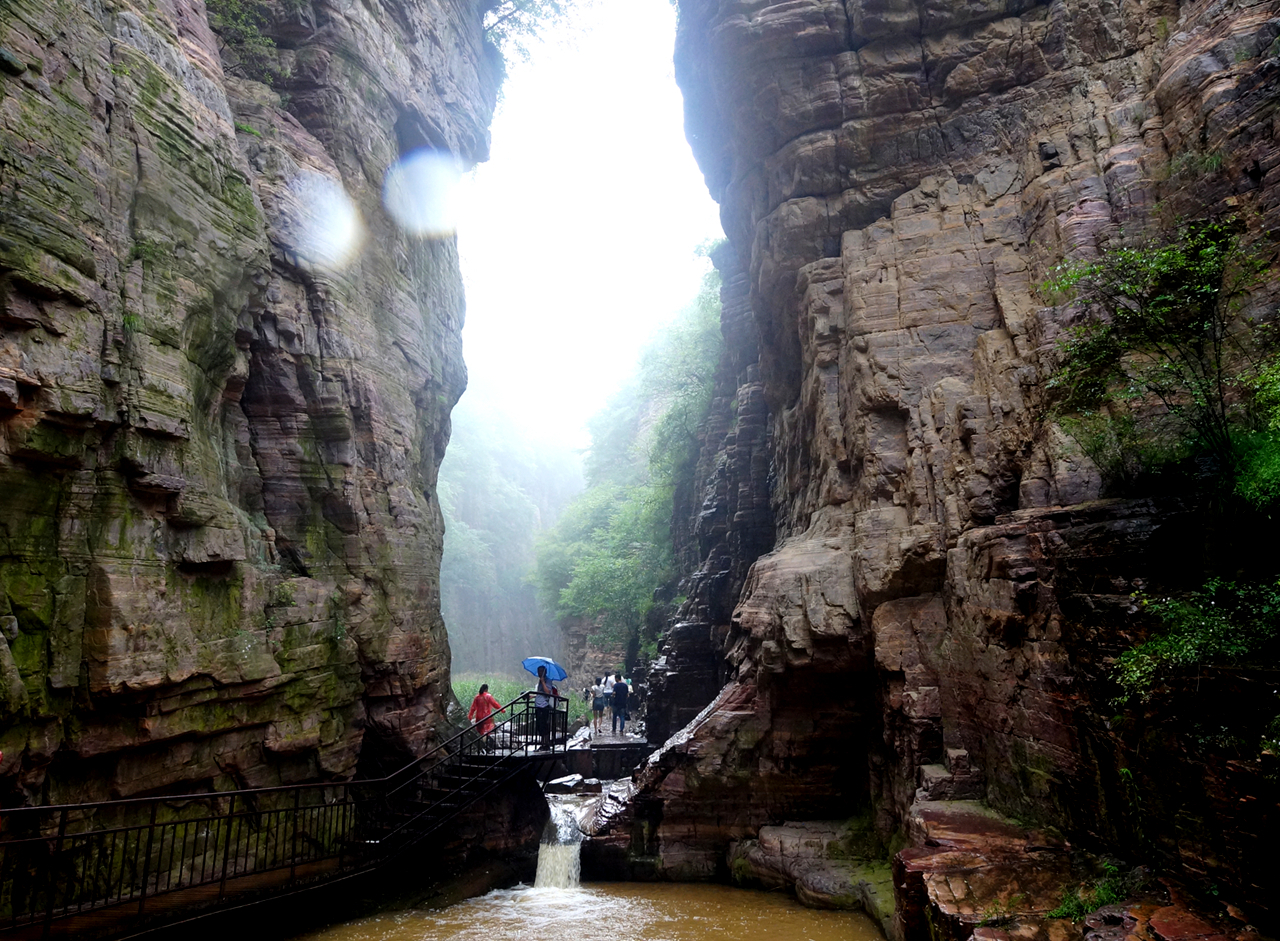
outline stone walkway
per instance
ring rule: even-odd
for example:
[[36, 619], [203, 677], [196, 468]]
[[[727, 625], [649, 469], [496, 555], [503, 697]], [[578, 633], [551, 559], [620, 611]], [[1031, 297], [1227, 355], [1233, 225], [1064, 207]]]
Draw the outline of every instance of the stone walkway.
[[643, 737], [629, 733], [623, 734], [613, 733], [607, 728], [603, 728], [601, 732], [597, 735], [593, 734], [590, 744], [625, 744], [640, 743], [646, 741]]

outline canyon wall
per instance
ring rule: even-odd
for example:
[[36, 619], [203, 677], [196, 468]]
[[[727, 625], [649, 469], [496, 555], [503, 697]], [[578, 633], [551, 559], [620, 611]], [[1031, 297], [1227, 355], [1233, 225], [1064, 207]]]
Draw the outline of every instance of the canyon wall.
[[[1061, 828], [1071, 841], [1165, 864], [1253, 904], [1261, 918], [1269, 907], [1265, 832], [1276, 825], [1276, 786], [1257, 760], [1241, 760], [1169, 731], [1155, 709], [1116, 715], [1105, 678], [1112, 658], [1143, 635], [1131, 592], [1192, 584], [1204, 569], [1194, 521], [1178, 501], [1102, 499], [1098, 472], [1045, 412], [1045, 379], [1057, 338], [1080, 311], [1047, 305], [1036, 286], [1061, 259], [1089, 257], [1118, 232], [1152, 231], [1180, 219], [1233, 216], [1257, 240], [1280, 222], [1276, 137], [1279, 5], [1274, 2], [848, 0], [681, 0], [676, 66], [686, 103], [686, 129], [744, 274], [726, 278], [725, 328], [750, 319], [750, 371], [767, 417], [768, 474], [738, 474], [737, 506], [772, 500], [774, 539], [761, 558], [724, 549], [730, 503], [715, 495], [735, 453], [710, 438], [705, 509], [687, 528], [703, 534], [684, 619], [668, 635], [653, 686], [676, 691], [687, 662], [691, 693], [671, 709], [673, 738], [636, 773], [635, 793], [603, 840], [628, 849], [634, 872], [674, 878], [726, 875], [726, 847], [772, 822], [870, 814], [884, 844], [903, 837], [922, 802], [974, 797], [1027, 821]], [[1258, 683], [1222, 681], [1221, 694], [1244, 709], [1275, 707]], [[709, 663], [727, 683], [680, 732], [677, 723], [710, 698]], [[1248, 300], [1246, 314], [1275, 309], [1274, 283]], [[715, 589], [749, 565], [744, 587], [729, 600]]]
[[712, 259], [721, 277], [720, 304], [724, 348], [717, 368], [707, 416], [699, 428], [700, 450], [692, 475], [677, 485], [674, 501], [673, 538], [677, 569], [687, 574], [679, 587], [685, 599], [664, 631], [661, 653], [650, 668], [646, 734], [651, 744], [660, 745], [696, 715], [724, 684], [722, 645], [732, 611], [752, 562], [773, 544], [773, 522], [769, 499], [770, 454], [768, 412], [759, 373], [757, 340], [751, 313], [747, 274], [732, 245], [725, 242], [712, 252]]
[[[455, 243], [401, 232], [382, 207], [383, 172], [402, 154], [427, 146], [467, 164], [484, 158], [501, 69], [471, 0], [279, 0], [205, 5], [204, 0], [11, 0], [0, 9], [0, 601], [4, 803], [63, 802], [351, 776], [423, 750], [447, 707], [449, 651], [438, 607], [442, 527], [434, 490], [453, 406], [466, 382], [460, 347], [463, 301]], [[210, 28], [243, 8], [257, 24], [233, 43]]]

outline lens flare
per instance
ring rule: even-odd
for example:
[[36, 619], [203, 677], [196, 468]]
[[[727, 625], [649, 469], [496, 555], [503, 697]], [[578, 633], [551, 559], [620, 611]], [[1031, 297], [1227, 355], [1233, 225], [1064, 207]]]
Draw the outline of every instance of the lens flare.
[[363, 242], [364, 229], [359, 210], [338, 181], [314, 171], [304, 171], [292, 181], [289, 188], [293, 203], [285, 231], [299, 256], [311, 264], [337, 271], [346, 267], [354, 258]]
[[386, 210], [401, 228], [412, 234], [429, 237], [447, 237], [455, 231], [459, 208], [459, 184], [462, 174], [456, 157], [447, 151], [423, 148], [406, 154], [388, 168], [383, 184], [383, 200]]

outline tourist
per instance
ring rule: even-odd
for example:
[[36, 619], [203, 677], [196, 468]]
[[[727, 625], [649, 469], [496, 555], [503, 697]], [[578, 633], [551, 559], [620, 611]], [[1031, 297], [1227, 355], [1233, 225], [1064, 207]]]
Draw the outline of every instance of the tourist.
[[551, 748], [551, 734], [550, 730], [552, 701], [556, 695], [555, 688], [548, 682], [546, 666], [539, 665], [537, 669], [538, 682], [535, 694], [535, 727], [540, 743], [540, 748], [546, 750]]
[[603, 678], [597, 677], [591, 691], [592, 691], [593, 732], [596, 736], [600, 733], [605, 705], [605, 683]]
[[[489, 692], [489, 684], [482, 684], [471, 705], [468, 715], [469, 720], [479, 723], [477, 730], [481, 736], [487, 738], [495, 728], [495, 724], [491, 717], [495, 712], [505, 712], [504, 708]], [[491, 743], [486, 741], [486, 747], [492, 747]]]
[[629, 688], [623, 679], [620, 673], [615, 673], [614, 678], [612, 704], [612, 732], [625, 735], [625, 725]]
[[627, 713], [625, 717], [627, 721], [631, 721], [630, 711], [637, 708], [639, 704], [639, 697], [637, 693], [636, 687], [631, 677], [625, 675], [623, 679], [627, 686], [628, 690], [628, 700]]

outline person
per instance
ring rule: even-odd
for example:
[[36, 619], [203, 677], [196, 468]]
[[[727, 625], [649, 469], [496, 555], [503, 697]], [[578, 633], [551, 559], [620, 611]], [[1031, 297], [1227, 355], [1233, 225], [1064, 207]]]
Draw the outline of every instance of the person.
[[616, 733], [625, 734], [626, 713], [629, 690], [620, 673], [614, 674], [613, 694], [612, 731]]
[[471, 705], [468, 715], [468, 719], [479, 724], [477, 731], [483, 737], [488, 737], [495, 728], [495, 724], [491, 717], [495, 712], [505, 712], [505, 710], [497, 700], [489, 692], [489, 684], [482, 684]]
[[604, 707], [609, 710], [612, 715], [612, 690], [613, 684], [610, 675], [606, 673], [602, 680], [602, 684], [604, 691]]
[[540, 665], [537, 669], [538, 682], [535, 694], [535, 727], [542, 749], [551, 749], [551, 735], [550, 730], [552, 701], [556, 694], [547, 677], [547, 667]]
[[592, 698], [593, 730], [596, 735], [600, 734], [605, 704], [605, 687], [604, 678], [597, 677], [592, 688]]
[[639, 703], [639, 697], [638, 697], [635, 684], [632, 678], [624, 675], [623, 680], [628, 689], [628, 698], [627, 711], [625, 717], [627, 721], [631, 721], [631, 711], [637, 708]]

